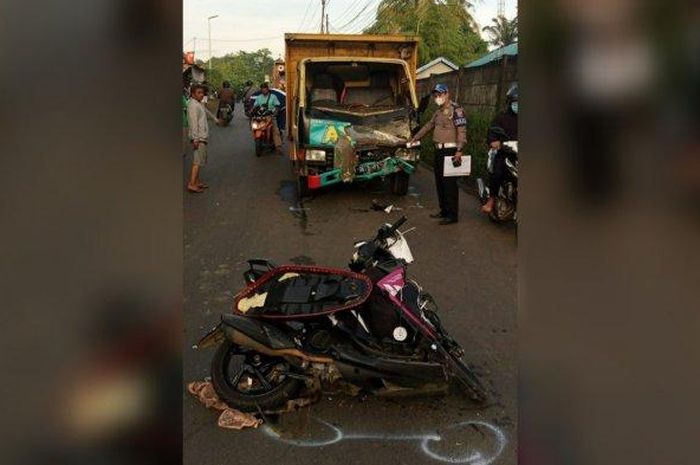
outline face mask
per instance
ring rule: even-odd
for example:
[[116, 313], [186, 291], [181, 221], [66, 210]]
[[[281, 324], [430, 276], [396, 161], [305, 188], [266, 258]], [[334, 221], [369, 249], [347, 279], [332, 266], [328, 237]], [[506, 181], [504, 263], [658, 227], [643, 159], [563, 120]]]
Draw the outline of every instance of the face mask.
[[511, 108], [514, 113], [517, 114], [518, 114], [518, 102], [516, 101], [511, 104]]
[[446, 98], [443, 96], [439, 96], [434, 99], [436, 105], [441, 106], [446, 102]]

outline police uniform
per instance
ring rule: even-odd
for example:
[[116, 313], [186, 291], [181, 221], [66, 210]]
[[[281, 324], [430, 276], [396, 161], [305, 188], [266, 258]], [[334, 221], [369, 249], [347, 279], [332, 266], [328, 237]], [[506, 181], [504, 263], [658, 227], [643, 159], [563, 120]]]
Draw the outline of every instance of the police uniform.
[[466, 117], [463, 109], [452, 101], [450, 104], [437, 109], [430, 121], [425, 124], [414, 137], [415, 141], [426, 135], [429, 131], [433, 130], [433, 140], [435, 147], [434, 171], [441, 216], [446, 219], [458, 221], [459, 197], [457, 182], [457, 177], [443, 177], [444, 157], [453, 157], [457, 151], [462, 149], [466, 142]]

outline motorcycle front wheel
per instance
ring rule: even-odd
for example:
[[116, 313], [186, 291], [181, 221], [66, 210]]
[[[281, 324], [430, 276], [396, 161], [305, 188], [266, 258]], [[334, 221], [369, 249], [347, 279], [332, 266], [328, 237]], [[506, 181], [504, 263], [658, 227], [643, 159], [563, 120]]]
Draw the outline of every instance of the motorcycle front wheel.
[[242, 348], [226, 340], [218, 348], [211, 364], [211, 376], [213, 386], [219, 397], [232, 407], [244, 412], [256, 412], [260, 409], [267, 410], [283, 406], [287, 400], [294, 399], [302, 387], [302, 382], [298, 379], [288, 376], [290, 368], [287, 361], [279, 357], [273, 357]]
[[263, 153], [263, 149], [264, 149], [263, 145], [263, 141], [260, 139], [256, 139], [255, 142], [255, 153], [256, 157], [260, 157]]

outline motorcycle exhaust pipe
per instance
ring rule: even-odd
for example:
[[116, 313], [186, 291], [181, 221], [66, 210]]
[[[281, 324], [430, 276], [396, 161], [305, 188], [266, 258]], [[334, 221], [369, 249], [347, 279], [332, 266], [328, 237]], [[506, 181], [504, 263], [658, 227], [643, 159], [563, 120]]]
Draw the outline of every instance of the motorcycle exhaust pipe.
[[226, 325], [220, 325], [211, 333], [204, 337], [196, 347], [201, 348], [213, 345], [209, 342], [222, 341], [224, 337], [235, 344], [244, 347], [255, 350], [257, 352], [274, 357], [293, 357], [313, 363], [334, 363], [333, 359], [329, 357], [323, 357], [316, 355], [307, 354], [295, 348], [274, 349], [254, 339], [241, 331]]

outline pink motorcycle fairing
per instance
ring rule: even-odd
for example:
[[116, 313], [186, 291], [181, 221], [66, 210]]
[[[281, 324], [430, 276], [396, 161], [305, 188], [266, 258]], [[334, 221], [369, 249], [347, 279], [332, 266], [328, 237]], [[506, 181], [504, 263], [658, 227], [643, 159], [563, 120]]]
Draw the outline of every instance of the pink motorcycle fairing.
[[437, 340], [437, 335], [433, 328], [405, 304], [402, 300], [402, 290], [406, 284], [404, 267], [399, 267], [377, 282], [377, 286], [388, 295], [389, 299], [401, 310], [403, 316], [411, 322], [417, 330], [421, 331], [424, 335]]

